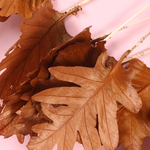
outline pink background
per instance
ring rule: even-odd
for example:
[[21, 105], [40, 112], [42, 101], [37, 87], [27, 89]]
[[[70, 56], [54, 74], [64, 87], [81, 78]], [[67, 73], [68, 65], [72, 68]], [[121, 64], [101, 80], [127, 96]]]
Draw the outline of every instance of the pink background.
[[[92, 35], [92, 38], [95, 38], [113, 31], [150, 2], [149, 0], [126, 0], [128, 1], [120, 0], [94, 0], [84, 6], [82, 11], [76, 16], [70, 15], [65, 21], [65, 25], [67, 29], [68, 33], [74, 36], [85, 28], [92, 25], [91, 31]], [[115, 57], [118, 60], [125, 51], [129, 49], [144, 35], [149, 32], [150, 26], [150, 19], [121, 31], [116, 34], [110, 39], [107, 42], [106, 47], [108, 50], [108, 54]], [[5, 22], [0, 24], [0, 60], [4, 58], [4, 53], [18, 40], [20, 35], [21, 35], [19, 25], [23, 19], [17, 15], [13, 15]], [[27, 150], [26, 146], [29, 140], [29, 136], [26, 137], [24, 145], [19, 144], [15, 136], [8, 139], [4, 139], [0, 135], [0, 150], [7, 150], [9, 149], [14, 150]], [[56, 0], [52, 3], [54, 3], [54, 8], [62, 12], [80, 2], [82, 0]], [[137, 53], [150, 48], [149, 42], [150, 40], [150, 36], [130, 55], [132, 56]], [[147, 9], [128, 24], [131, 24], [145, 18], [149, 17], [150, 8]], [[139, 58], [143, 61], [150, 67], [150, 54], [148, 54]], [[149, 150], [150, 144], [150, 138], [145, 138], [143, 148], [143, 150]], [[79, 144], [75, 144], [74, 150], [83, 150], [83, 146]], [[123, 144], [116, 150], [124, 150]]]

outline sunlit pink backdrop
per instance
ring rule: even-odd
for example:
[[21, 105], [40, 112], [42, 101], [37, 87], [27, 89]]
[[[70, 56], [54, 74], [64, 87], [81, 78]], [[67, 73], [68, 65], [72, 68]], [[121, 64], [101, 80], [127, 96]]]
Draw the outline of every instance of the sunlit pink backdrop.
[[[95, 38], [113, 31], [150, 2], [149, 0], [132, 0], [128, 1], [118, 0], [93, 0], [84, 6], [83, 7], [83, 11], [79, 12], [77, 16], [70, 15], [65, 21], [65, 25], [67, 29], [68, 33], [69, 33], [73, 36], [77, 34], [85, 28], [92, 25], [91, 30], [92, 38]], [[142, 22], [129, 28], [119, 32], [112, 37], [112, 38], [107, 41], [106, 46], [109, 55], [114, 56], [118, 60], [125, 51], [129, 49], [144, 35], [149, 32], [150, 28], [150, 19]], [[0, 24], [0, 60], [4, 59], [4, 54], [19, 38], [21, 34], [19, 27], [19, 25], [23, 19], [17, 15], [13, 15], [5, 22]], [[0, 135], [0, 150], [27, 150], [26, 146], [29, 140], [29, 136], [26, 137], [24, 144], [19, 144], [17, 140], [16, 136], [12, 136], [12, 137], [8, 139], [4, 139]], [[80, 2], [82, 0], [54, 0], [54, 8], [62, 12]], [[130, 55], [132, 56], [137, 53], [150, 48], [150, 36]], [[142, 19], [149, 17], [150, 12], [150, 8], [148, 8], [128, 24], [134, 23]], [[139, 58], [143, 61], [150, 67], [150, 54], [148, 54]], [[146, 138], [143, 146], [143, 150], [149, 150], [150, 143], [150, 139]], [[74, 150], [83, 150], [83, 146], [79, 144], [75, 144]], [[124, 150], [123, 144], [116, 150]], [[55, 149], [56, 150], [56, 146]]]

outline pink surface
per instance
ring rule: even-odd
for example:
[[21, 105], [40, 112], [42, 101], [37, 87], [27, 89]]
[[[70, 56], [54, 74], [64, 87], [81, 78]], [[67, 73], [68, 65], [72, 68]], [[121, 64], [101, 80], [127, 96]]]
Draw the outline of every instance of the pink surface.
[[[65, 25], [67, 29], [68, 33], [74, 36], [85, 28], [92, 25], [91, 29], [92, 37], [95, 38], [113, 31], [117, 28], [132, 16], [149, 3], [149, 0], [132, 0], [128, 1], [118, 0], [94, 0], [84, 6], [82, 11], [76, 16], [70, 15], [65, 21]], [[112, 38], [107, 41], [106, 46], [109, 55], [114, 56], [118, 60], [125, 51], [129, 49], [144, 35], [149, 32], [150, 28], [150, 19], [142, 22], [129, 28], [119, 32], [112, 37]], [[4, 54], [8, 49], [10, 47], [18, 40], [21, 34], [19, 30], [19, 25], [22, 19], [22, 18], [17, 15], [13, 15], [4, 23], [0, 23], [0, 60], [4, 58]], [[4, 139], [0, 135], [0, 150], [27, 150], [26, 145], [30, 137], [27, 136], [24, 145], [19, 144], [15, 136], [8, 139]], [[82, 0], [54, 0], [54, 7], [58, 10], [62, 12], [67, 9], [81, 1]], [[149, 45], [150, 37], [149, 37], [130, 55], [132, 56], [137, 53], [150, 48], [150, 43]], [[148, 8], [137, 17], [128, 24], [131, 24], [144, 18], [149, 17], [150, 8]], [[150, 54], [148, 54], [139, 58], [143, 61], [150, 67]], [[149, 150], [150, 144], [150, 139], [146, 138], [144, 142], [143, 150]], [[83, 147], [79, 144], [75, 144], [74, 150], [83, 150]], [[123, 145], [121, 145], [118, 150], [124, 150]]]

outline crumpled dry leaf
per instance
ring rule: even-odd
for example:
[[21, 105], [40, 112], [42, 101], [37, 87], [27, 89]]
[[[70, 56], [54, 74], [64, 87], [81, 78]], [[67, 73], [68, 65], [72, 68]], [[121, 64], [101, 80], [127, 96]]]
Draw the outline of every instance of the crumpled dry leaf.
[[[45, 90], [36, 94], [31, 99], [35, 101], [41, 102], [42, 110], [45, 115], [50, 118], [54, 122], [52, 124], [44, 123], [45, 124], [36, 125], [32, 127], [33, 132], [39, 133], [39, 136], [31, 138], [29, 142], [28, 149], [31, 150], [35, 149], [39, 150], [43, 149], [48, 150], [52, 149], [55, 144], [58, 143], [58, 149], [63, 147], [65, 149], [73, 149], [74, 144], [77, 138], [77, 133], [79, 132], [85, 150], [87, 149], [96, 150], [101, 149], [101, 142], [105, 146], [107, 150], [115, 150], [118, 144], [118, 128], [116, 116], [117, 108], [116, 100], [133, 112], [138, 112], [142, 104], [140, 99], [134, 88], [130, 84], [132, 78], [134, 74], [131, 70], [125, 70], [121, 65], [122, 59], [126, 56], [126, 53], [116, 65], [116, 61], [113, 58], [109, 59], [106, 52], [100, 55], [94, 68], [76, 67], [58, 67], [50, 68], [50, 73], [55, 76], [55, 77], [64, 81], [72, 82], [81, 86], [82, 87], [67, 87], [53, 88]], [[54, 107], [54, 105], [62, 105], [58, 107]], [[97, 125], [98, 127], [98, 132], [97, 129]]]
[[146, 66], [144, 63], [137, 59], [133, 59], [135, 60], [131, 60], [129, 64], [129, 68], [133, 69], [136, 73], [137, 74], [133, 77], [132, 82], [133, 86], [137, 89], [139, 95], [142, 101], [143, 106], [138, 114], [134, 114], [127, 110], [128, 109], [122, 108], [118, 113], [119, 133], [120, 135], [120, 143], [123, 143], [126, 149], [129, 150], [141, 150], [142, 148], [141, 146], [146, 136], [150, 136], [150, 77], [149, 79], [150, 73], [150, 68], [146, 67]]
[[[64, 44], [53, 49], [53, 51], [49, 52], [43, 60], [41, 61], [40, 66], [37, 70], [30, 74], [35, 77], [32, 81], [31, 79], [31, 84], [34, 88], [35, 87], [39, 78], [44, 79], [48, 79], [50, 76], [50, 72], [49, 74], [48, 68], [52, 66], [77, 66], [94, 67], [94, 66], [99, 55], [106, 50], [104, 46], [105, 42], [103, 41], [101, 41], [95, 44], [92, 44], [91, 39], [91, 35], [89, 31], [89, 28], [87, 28]], [[32, 78], [31, 75], [30, 78]]]
[[[40, 114], [38, 112], [34, 106], [33, 106], [31, 101], [29, 101], [28, 100], [27, 105], [25, 101], [22, 101], [18, 98], [21, 96], [17, 95], [16, 96], [12, 96], [13, 100], [9, 101], [5, 108], [3, 113], [1, 114], [0, 115], [0, 135], [2, 135], [6, 138], [7, 138], [15, 134], [19, 136], [20, 135], [24, 136], [28, 134], [32, 134], [31, 127], [36, 124], [44, 123], [45, 122], [49, 122], [44, 118], [42, 118]], [[18, 137], [22, 144], [22, 142], [21, 137]]]
[[[52, 76], [51, 76], [47, 69], [51, 66], [62, 65], [72, 66], [70, 65], [76, 66], [76, 65], [93, 67], [99, 55], [106, 50], [104, 46], [105, 42], [101, 42], [95, 43], [95, 45], [90, 42], [91, 40], [91, 35], [89, 31], [89, 28], [87, 28], [73, 38], [72, 38], [67, 42], [55, 48], [54, 47], [55, 53], [51, 52], [49, 52], [45, 58], [41, 61], [39, 69], [36, 70], [38, 71], [34, 71], [28, 75], [29, 80], [25, 82], [21, 83], [21, 85], [17, 87], [16, 86], [17, 91], [14, 95], [10, 96], [8, 101], [15, 102], [17, 99], [17, 103], [20, 103], [18, 102], [23, 100], [27, 101], [23, 103], [21, 106], [26, 105], [22, 108], [20, 107], [14, 111], [12, 119], [9, 119], [9, 115], [4, 118], [2, 117], [0, 123], [6, 120], [8, 120], [9, 124], [11, 124], [8, 129], [7, 124], [6, 122], [5, 125], [5, 133], [2, 134], [6, 137], [8, 137], [14, 134], [17, 134], [18, 140], [22, 143], [25, 135], [29, 134], [31, 129], [32, 125], [39, 123], [37, 122], [33, 122], [37, 120], [32, 119], [31, 123], [29, 118], [36, 118], [34, 113], [30, 113], [30, 117], [26, 119], [25, 118], [21, 119], [22, 118], [17, 115], [16, 117], [16, 112], [20, 112], [23, 108], [27, 107], [29, 102], [30, 102], [30, 97], [34, 94], [43, 90], [54, 87], [67, 86], [76, 86], [78, 85], [72, 83], [59, 80]], [[40, 118], [44, 118], [48, 121], [49, 119], [45, 116], [41, 110], [41, 108], [40, 104], [36, 103], [33, 102], [33, 105], [42, 117]], [[4, 112], [0, 115], [3, 116], [7, 110], [7, 109], [11, 112], [12, 112], [14, 108], [12, 106], [11, 108], [7, 106], [10, 102], [6, 103], [6, 111], [4, 108]], [[30, 84], [33, 79], [37, 78], [36, 83], [36, 85], [32, 87]], [[64, 56], [66, 57], [62, 57], [62, 53]], [[25, 112], [28, 114], [29, 112], [30, 111]], [[31, 110], [35, 108], [30, 107], [32, 108]], [[70, 52], [74, 54], [70, 54], [70, 53]], [[84, 45], [82, 46], [79, 45]]]
[[47, 1], [49, 0], [46, 0], [21, 0], [22, 1], [18, 0], [10, 0], [8, 1], [4, 0], [0, 0], [0, 16], [7, 17], [8, 17], [13, 14], [17, 13], [25, 19], [26, 18], [27, 18], [31, 17], [33, 12], [35, 12], [36, 9], [43, 3]]
[[1, 98], [3, 98], [15, 92], [15, 87], [21, 83], [27, 80], [26, 74], [38, 68], [39, 63], [50, 50], [55, 47], [67, 41], [71, 38], [71, 36], [67, 34], [67, 33], [64, 27], [63, 20], [67, 14], [63, 14], [56, 11], [52, 8], [52, 5], [50, 1], [49, 1], [40, 6], [33, 17], [26, 20], [22, 22], [21, 27], [21, 32], [23, 33], [20, 38], [16, 43], [14, 47], [16, 47], [6, 58], [1, 61], [0, 66], [0, 70], [7, 68], [4, 73], [0, 76], [0, 84], [1, 82], [0, 92]]
[[[98, 48], [97, 49], [95, 45], [92, 45], [95, 47], [91, 49], [91, 33], [89, 32], [89, 28], [87, 28], [85, 29], [77, 35], [66, 42], [52, 49], [41, 61], [38, 68], [32, 72], [31, 71], [28, 75], [28, 77], [33, 79], [31, 82], [31, 84], [34, 88], [38, 79], [38, 78], [47, 79], [50, 77], [50, 72], [49, 74], [48, 68], [55, 65], [65, 65], [69, 66], [71, 62], [75, 64], [73, 65], [83, 65], [89, 61], [85, 58], [86, 56], [91, 51], [92, 51], [92, 55], [97, 57], [94, 57], [95, 60], [92, 60], [92, 62], [95, 61], [102, 51], [105, 51], [105, 47], [104, 46], [105, 42], [100, 42], [103, 43], [98, 45], [103, 45], [103, 47], [98, 46]], [[82, 43], [86, 43], [85, 42], [89, 44], [84, 48], [85, 47], [78, 47], [78, 49], [72, 49], [74, 50], [69, 49], [69, 51], [66, 51], [67, 48], [71, 46], [75, 46]], [[64, 53], [67, 57], [62, 59], [62, 57], [60, 60], [61, 54], [58, 53]], [[74, 53], [74, 55], [69, 55], [72, 50]], [[77, 50], [80, 50], [80, 54], [76, 53], [79, 51]], [[70, 59], [70, 57], [75, 59]], [[95, 55], [94, 53], [93, 51], [95, 51]], [[68, 52], [70, 53], [67, 53]]]
[[4, 108], [3, 113], [0, 114], [0, 135], [2, 135], [6, 137], [10, 137], [5, 134], [12, 128], [12, 124], [14, 124], [11, 122], [16, 122], [17, 118], [16, 110], [17, 111], [27, 102], [20, 100], [20, 96], [19, 94], [11, 97], [10, 96], [11, 101], [8, 99], [7, 105]]
[[43, 123], [48, 121], [46, 120], [40, 116], [40, 113], [36, 110], [31, 101], [32, 100], [28, 101], [26, 105], [23, 106], [20, 110], [16, 112], [19, 116], [19, 118], [16, 125], [13, 126], [18, 130], [19, 130], [19, 133], [25, 135], [30, 134], [32, 133], [31, 128], [33, 125]]

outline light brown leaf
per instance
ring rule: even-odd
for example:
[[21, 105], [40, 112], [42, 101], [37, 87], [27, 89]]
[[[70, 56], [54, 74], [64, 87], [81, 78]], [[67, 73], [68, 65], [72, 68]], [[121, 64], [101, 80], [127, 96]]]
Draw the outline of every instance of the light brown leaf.
[[130, 68], [134, 70], [136, 74], [135, 75], [133, 79], [132, 80], [132, 84], [134, 87], [138, 92], [144, 88], [149, 84], [150, 84], [150, 77], [149, 79], [150, 75], [150, 68], [149, 68], [141, 61], [137, 59], [132, 59], [134, 60], [131, 60], [128, 66]]
[[[130, 84], [132, 78], [134, 74], [131, 70], [125, 70], [120, 64], [126, 53], [116, 65], [116, 61], [113, 58], [109, 59], [106, 52], [100, 55], [94, 68], [76, 67], [58, 67], [50, 68], [50, 73], [57, 78], [65, 81], [72, 82], [82, 87], [64, 87], [48, 89], [36, 94], [31, 98], [35, 101], [43, 102], [41, 104], [44, 114], [54, 121], [51, 125], [47, 123], [33, 126], [33, 131], [40, 135], [31, 139], [28, 146], [29, 150], [37, 149], [35, 150], [40, 150], [44, 148], [46, 150], [51, 150], [56, 142], [58, 145], [58, 149], [72, 149], [77, 137], [77, 133], [79, 132], [85, 150], [101, 150], [101, 142], [105, 146], [107, 150], [115, 150], [118, 144], [118, 128], [116, 116], [117, 108], [116, 100], [133, 112], [138, 112], [141, 107], [141, 101], [135, 89]], [[58, 107], [54, 107], [54, 105], [62, 105]], [[98, 132], [97, 129], [97, 125], [98, 127]]]
[[49, 51], [53, 48], [67, 41], [71, 38], [67, 33], [64, 27], [63, 20], [67, 15], [68, 14], [63, 14], [53, 10], [51, 2], [47, 2], [40, 6], [33, 17], [22, 22], [21, 27], [22, 34], [20, 38], [16, 43], [14, 51], [9, 54], [0, 64], [0, 70], [7, 68], [5, 72], [0, 76], [0, 84], [1, 82], [0, 92], [1, 98], [3, 98], [15, 92], [15, 87], [21, 83], [27, 80], [26, 74], [38, 68], [38, 66], [40, 62]]
[[150, 77], [150, 68], [146, 67], [146, 66], [144, 63], [137, 59], [133, 59], [135, 60], [131, 60], [129, 64], [129, 68], [134, 70], [136, 73], [137, 74], [133, 77], [132, 82], [133, 85], [137, 90], [141, 99], [143, 104], [142, 108], [138, 114], [134, 114], [127, 110], [128, 109], [122, 108], [118, 113], [119, 132], [120, 134], [120, 143], [123, 143], [126, 149], [129, 150], [141, 150], [142, 148], [141, 146], [146, 136], [150, 136]]
[[0, 0], [0, 16], [3, 16], [8, 17], [13, 14], [17, 13], [25, 19], [26, 18], [27, 18], [31, 17], [33, 12], [35, 12], [36, 9], [43, 3], [47, 1], [49, 0], [46, 0], [21, 0], [22, 1], [18, 0], [10, 0], [8, 1], [4, 0]]
[[17, 134], [17, 138], [20, 143], [23, 144], [24, 142], [24, 140], [25, 136], [21, 134]]
[[[146, 136], [150, 136], [150, 99], [147, 97], [149, 97], [150, 87], [147, 87], [145, 91], [139, 94], [141, 98], [143, 103], [143, 107], [142, 108], [138, 114], [134, 114], [124, 108], [118, 113], [118, 120], [120, 139], [120, 143], [123, 143], [126, 149], [127, 150], [142, 150], [142, 146], [144, 139]], [[146, 95], [147, 99], [145, 97]]]

